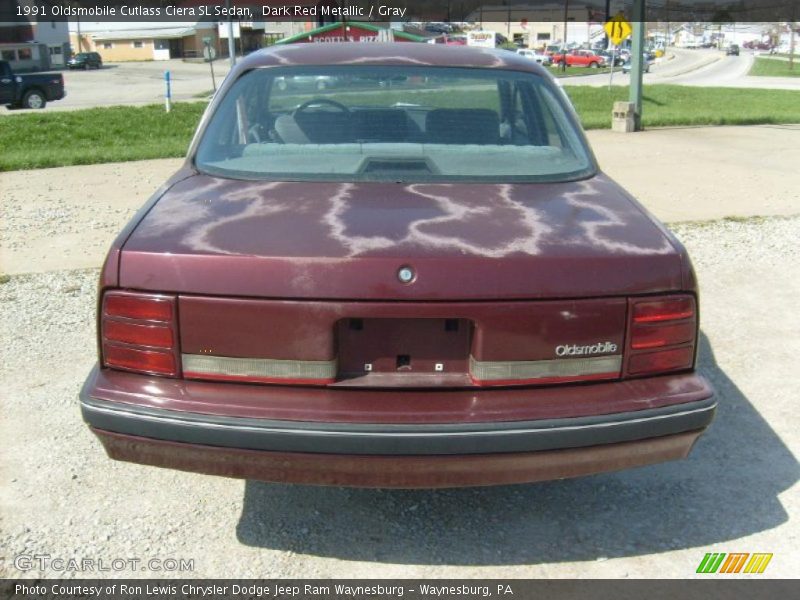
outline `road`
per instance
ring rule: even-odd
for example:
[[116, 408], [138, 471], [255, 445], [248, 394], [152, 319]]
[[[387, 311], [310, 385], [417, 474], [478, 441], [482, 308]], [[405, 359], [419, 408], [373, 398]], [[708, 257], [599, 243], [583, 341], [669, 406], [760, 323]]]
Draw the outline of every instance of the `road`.
[[[195, 100], [198, 96], [213, 89], [210, 67], [207, 63], [189, 63], [178, 60], [169, 61], [112, 63], [106, 64], [99, 70], [63, 70], [67, 96], [62, 100], [49, 104], [45, 110], [71, 110], [114, 105], [142, 105], [164, 102], [165, 90], [164, 72], [170, 71], [173, 101]], [[228, 61], [219, 60], [214, 62], [215, 79], [218, 87], [230, 68]], [[2, 107], [0, 114], [20, 114], [30, 112], [26, 110], [10, 111]]]
[[[46, 110], [51, 111], [73, 110], [101, 106], [124, 105], [142, 105], [164, 102], [165, 87], [164, 72], [170, 70], [173, 101], [194, 101], [213, 88], [209, 66], [205, 63], [188, 63], [178, 60], [159, 62], [138, 62], [107, 64], [101, 70], [79, 71], [63, 71], [67, 95], [63, 100], [51, 103]], [[753, 55], [744, 51], [740, 57], [725, 57], [723, 53], [716, 50], [698, 50], [670, 49], [669, 58], [652, 65], [651, 72], [644, 75], [645, 84], [671, 84], [701, 86], [721, 86], [800, 90], [800, 78], [766, 77], [748, 77], [747, 73], [753, 62]], [[565, 86], [606, 86], [609, 82], [609, 74], [564, 77], [559, 80]], [[214, 63], [217, 86], [229, 70], [229, 61], [219, 60]], [[613, 76], [613, 85], [629, 85], [630, 77], [622, 73], [620, 68]], [[9, 111], [2, 106], [0, 114], [25, 114], [27, 110]]]
[[[644, 75], [644, 84], [668, 84], [711, 87], [729, 87], [800, 90], [800, 78], [782, 77], [753, 77], [747, 76], [755, 58], [751, 52], [743, 51], [740, 56], [726, 56], [723, 52], [716, 50], [688, 50], [675, 48], [668, 51], [674, 57], [669, 60], [664, 60], [651, 65], [650, 73]], [[587, 85], [597, 87], [606, 86], [609, 82], [609, 74], [600, 74], [580, 77], [559, 79], [563, 85]], [[631, 77], [620, 72], [614, 74], [613, 85], [629, 85]]]
[[744, 51], [738, 56], [721, 56], [719, 60], [699, 69], [674, 77], [671, 82], [682, 85], [774, 89], [800, 90], [800, 77], [777, 77], [751, 76], [747, 75], [757, 56], [749, 51]]

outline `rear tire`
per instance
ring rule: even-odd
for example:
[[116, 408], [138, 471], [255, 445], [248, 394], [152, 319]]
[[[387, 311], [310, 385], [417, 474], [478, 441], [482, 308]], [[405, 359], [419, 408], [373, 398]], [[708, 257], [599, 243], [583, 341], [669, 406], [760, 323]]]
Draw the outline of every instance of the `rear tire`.
[[22, 100], [22, 107], [30, 109], [44, 109], [46, 105], [46, 99], [44, 93], [38, 90], [31, 90], [26, 92]]

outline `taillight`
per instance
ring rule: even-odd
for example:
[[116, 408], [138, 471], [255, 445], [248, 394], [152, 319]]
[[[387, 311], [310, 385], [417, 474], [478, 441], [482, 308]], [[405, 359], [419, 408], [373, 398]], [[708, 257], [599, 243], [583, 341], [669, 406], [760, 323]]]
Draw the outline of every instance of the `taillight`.
[[676, 295], [655, 298], [633, 299], [629, 300], [629, 311], [630, 317], [628, 341], [626, 374], [632, 376], [641, 376], [690, 369], [694, 362], [697, 324], [695, 297], [688, 295]]
[[107, 367], [157, 375], [178, 376], [178, 356], [176, 322], [176, 300], [174, 296], [119, 291], [110, 291], [105, 294], [102, 302], [101, 331], [103, 365]]

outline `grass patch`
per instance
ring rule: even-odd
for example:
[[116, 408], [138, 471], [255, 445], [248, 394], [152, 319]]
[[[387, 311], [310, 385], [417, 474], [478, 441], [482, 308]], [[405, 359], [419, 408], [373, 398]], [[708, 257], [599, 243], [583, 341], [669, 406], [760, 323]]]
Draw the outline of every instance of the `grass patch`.
[[162, 105], [139, 107], [115, 107], [59, 112], [44, 111], [20, 115], [0, 116], [0, 148], [5, 149], [0, 154], [0, 171], [101, 163], [184, 156], [206, 103], [176, 103], [168, 114]]
[[[667, 85], [650, 85], [644, 87], [643, 124], [647, 127], [717, 125], [736, 125], [800, 123], [800, 91], [723, 88], [709, 88]], [[610, 128], [612, 102], [629, 100], [627, 86], [601, 87], [568, 86], [564, 88], [572, 100], [583, 124], [586, 129]]]
[[795, 57], [794, 68], [790, 69], [790, 65], [788, 60], [784, 60], [771, 58], [762, 58], [760, 57], [755, 59], [754, 63], [747, 75], [754, 76], [791, 77], [800, 77], [800, 57]]
[[[589, 68], [581, 67], [568, 67], [566, 71], [562, 71], [559, 65], [553, 65], [549, 67], [550, 73], [555, 77], [559, 78], [576, 77], [587, 76], [601, 74], [607, 74], [611, 71], [610, 67]], [[621, 73], [622, 66], [618, 66], [614, 68], [615, 73]]]
[[[7, 149], [0, 153], [0, 171], [183, 156], [205, 106], [202, 102], [175, 103], [170, 114], [165, 113], [162, 106], [100, 108], [65, 112], [40, 112], [0, 117], [0, 148]], [[664, 85], [645, 86], [644, 101], [644, 127], [800, 123], [800, 91], [688, 87]], [[586, 129], [610, 128], [612, 102], [628, 100], [628, 88], [624, 86], [604, 87], [572, 86], [566, 88]], [[441, 90], [425, 91], [424, 103], [433, 106], [456, 107], [458, 99]], [[493, 106], [496, 102], [496, 92], [480, 90], [463, 99], [467, 106]], [[370, 97], [375, 104], [384, 104], [393, 92], [387, 91], [387, 98], [377, 94]], [[346, 98], [338, 92], [331, 97]]]

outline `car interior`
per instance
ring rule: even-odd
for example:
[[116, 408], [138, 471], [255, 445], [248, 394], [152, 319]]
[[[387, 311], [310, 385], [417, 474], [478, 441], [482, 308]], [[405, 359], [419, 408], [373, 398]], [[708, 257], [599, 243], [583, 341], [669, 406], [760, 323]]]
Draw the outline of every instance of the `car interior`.
[[[269, 82], [256, 93], [242, 93], [225, 114], [224, 106], [220, 110], [222, 122], [212, 123], [208, 130], [218, 143], [201, 149], [201, 160], [213, 166], [257, 173], [311, 173], [323, 170], [333, 174], [390, 175], [397, 173], [480, 175], [496, 174], [521, 175], [552, 170], [554, 161], [563, 163], [559, 170], [581, 162], [572, 149], [580, 143], [568, 124], [554, 116], [554, 99], [533, 86], [512, 80], [495, 80], [464, 90], [454, 89], [451, 108], [422, 103], [432, 97], [428, 92], [450, 92], [446, 89], [402, 89], [392, 97], [416, 102], [396, 101], [384, 106], [373, 101], [387, 93], [376, 80], [364, 86], [342, 84], [324, 92], [314, 90], [304, 94], [285, 87], [271, 91]], [[485, 96], [468, 102], [473, 88]], [[478, 106], [458, 106], [471, 103]]]

